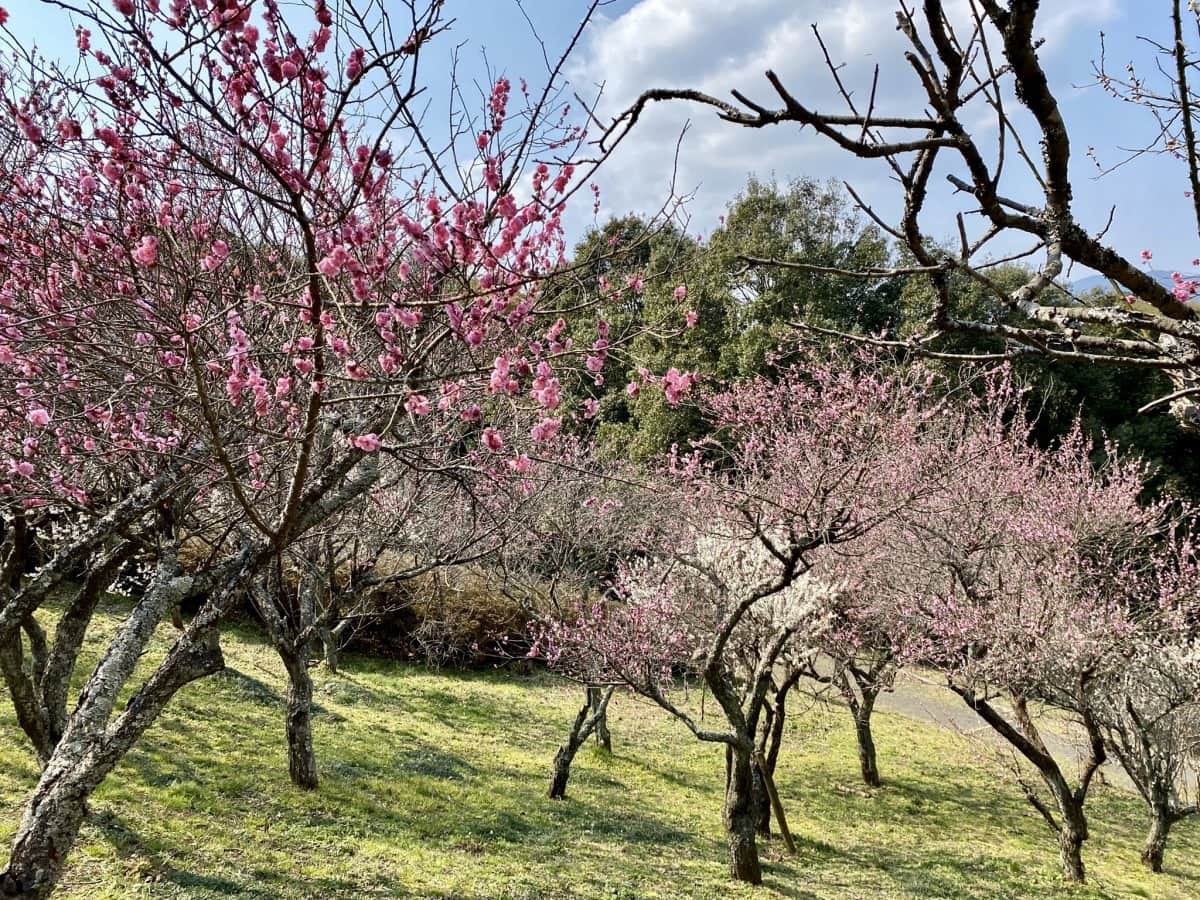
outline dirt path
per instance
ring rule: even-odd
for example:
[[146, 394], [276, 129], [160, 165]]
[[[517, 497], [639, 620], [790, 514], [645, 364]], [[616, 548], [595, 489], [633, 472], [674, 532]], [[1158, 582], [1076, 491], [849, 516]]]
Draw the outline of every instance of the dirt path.
[[[877, 702], [877, 709], [934, 724], [1001, 750], [1007, 750], [1008, 744], [988, 726], [960, 698], [936, 682], [936, 675], [901, 670], [897, 677], [894, 690], [881, 694]], [[1046, 716], [1035, 719], [1048, 747], [1070, 779], [1077, 775], [1086, 747], [1084, 739], [1069, 722], [1048, 720]], [[1111, 760], [1100, 770], [1107, 783], [1132, 792], [1137, 791], [1120, 765]]]

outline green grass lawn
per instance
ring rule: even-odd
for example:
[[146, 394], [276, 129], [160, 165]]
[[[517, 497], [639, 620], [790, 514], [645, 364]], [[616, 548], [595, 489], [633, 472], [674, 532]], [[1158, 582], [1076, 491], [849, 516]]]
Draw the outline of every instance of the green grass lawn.
[[[98, 793], [60, 895], [77, 898], [151, 897], [338, 898], [383, 897], [541, 898], [578, 897], [794, 897], [798, 898], [1119, 897], [1191, 898], [1200, 896], [1200, 825], [1181, 823], [1172, 836], [1165, 875], [1151, 876], [1137, 864], [1144, 816], [1137, 800], [1112, 788], [1098, 788], [1090, 805], [1093, 837], [1084, 848], [1092, 884], [1077, 890], [1059, 884], [1054, 840], [1003, 774], [1004, 766], [990, 751], [953, 733], [897, 716], [877, 715], [877, 739], [885, 788], [871, 792], [860, 787], [849, 719], [841, 710], [816, 706], [795, 716], [777, 778], [800, 851], [790, 858], [776, 840], [763, 846], [767, 885], [756, 890], [728, 884], [720, 819], [723, 752], [697, 741], [656, 709], [627, 696], [614, 697], [610, 713], [615, 753], [611, 758], [589, 745], [577, 758], [566, 803], [546, 800], [548, 764], [580, 702], [580, 691], [543, 676], [441, 672], [371, 660], [347, 659], [339, 676], [317, 670], [317, 735], [322, 787], [310, 795], [289, 786], [282, 732], [282, 672], [270, 649], [242, 634], [224, 638], [229, 671], [188, 688]], [[6, 848], [37, 770], [6, 703], [0, 713], [0, 845]]]

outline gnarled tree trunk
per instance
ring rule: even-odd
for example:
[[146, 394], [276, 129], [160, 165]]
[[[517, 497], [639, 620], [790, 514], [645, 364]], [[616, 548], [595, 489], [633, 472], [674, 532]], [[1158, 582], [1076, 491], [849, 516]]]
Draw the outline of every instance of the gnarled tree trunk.
[[135, 546], [132, 542], [124, 542], [112, 553], [95, 561], [87, 577], [60, 617], [51, 643], [33, 615], [28, 613], [21, 621], [20, 627], [0, 644], [0, 670], [14, 707], [19, 724], [31, 743], [40, 765], [44, 768], [65, 730], [67, 722], [67, 705], [70, 683], [86, 631], [102, 593], [112, 582], [122, 564], [131, 557]]
[[311, 640], [316, 631], [311, 586], [308, 580], [302, 581], [293, 597], [284, 582], [281, 559], [276, 558], [264, 576], [264, 584], [256, 586], [251, 595], [274, 647], [284, 666], [288, 679], [285, 725], [288, 751], [288, 767], [290, 780], [295, 786], [307, 790], [315, 790], [319, 783], [312, 728], [313, 687], [308, 668]]
[[313, 735], [313, 685], [308, 666], [309, 658], [309, 645], [302, 641], [298, 646], [287, 643], [277, 644], [277, 650], [284, 664], [288, 678], [286, 722], [289, 774], [291, 782], [302, 789], [313, 790], [318, 787], [319, 781]]
[[98, 559], [90, 569], [86, 579], [57, 623], [53, 640], [40, 681], [40, 694], [46, 712], [52, 741], [57, 744], [67, 727], [67, 707], [71, 681], [86, 634], [102, 595], [113, 583], [123, 565], [132, 558], [137, 547], [134, 541], [124, 541], [110, 553]]
[[1082, 857], [1082, 847], [1089, 835], [1084, 805], [1092, 779], [1106, 759], [1104, 744], [1095, 723], [1085, 711], [1082, 719], [1089, 736], [1089, 752], [1078, 787], [1072, 790], [1057, 762], [1047, 748], [1030, 716], [1026, 697], [1015, 692], [1010, 695], [1016, 725], [1012, 724], [988, 701], [978, 696], [970, 689], [950, 682], [950, 686], [988, 724], [1034, 765], [1053, 799], [1054, 809], [1039, 798], [1031, 786], [1020, 782], [1027, 799], [1043, 818], [1058, 840], [1063, 877], [1067, 882], [1083, 884], [1087, 878]]
[[1082, 857], [1082, 846], [1087, 837], [1086, 822], [1080, 829], [1080, 822], [1061, 825], [1059, 832], [1060, 861], [1064, 879], [1073, 883], [1083, 884], [1087, 878]]
[[1150, 827], [1141, 855], [1141, 861], [1151, 872], [1162, 873], [1165, 850], [1169, 831], [1173, 822], [1172, 817], [1169, 811], [1160, 807], [1153, 810]]
[[[1044, 757], [1038, 768], [1043, 781], [1049, 789], [1057, 808], [1058, 814], [1057, 818], [1047, 809], [1039, 804], [1032, 792], [1027, 792], [1028, 799], [1042, 814], [1052, 829], [1056, 831], [1060, 850], [1060, 863], [1064, 879], [1068, 882], [1082, 884], [1087, 879], [1082, 856], [1082, 846], [1089, 836], [1088, 825], [1084, 808], [1087, 787], [1091, 776], [1087, 776], [1079, 789], [1072, 790], [1057, 764], [1043, 746]], [[1023, 700], [1014, 700], [1014, 706], [1017, 710], [1019, 719], [1025, 723], [1027, 733], [1037, 735], [1028, 718]], [[1103, 755], [1092, 760], [1089, 771], [1093, 773], [1103, 761]]]
[[870, 787], [878, 787], [882, 784], [878, 768], [876, 751], [871, 728], [871, 715], [873, 704], [873, 697], [872, 703], [863, 705], [854, 713], [855, 729], [857, 741], [861, 773], [864, 783]]
[[173, 695], [186, 684], [220, 670], [224, 664], [215, 631], [193, 637], [181, 636], [160, 666], [133, 697], [119, 717], [109, 725], [118, 694], [129, 679], [154, 630], [173, 603], [178, 603], [191, 586], [192, 578], [178, 574], [172, 553], [160, 566], [156, 580], [135, 607], [91, 675], [81, 695], [79, 703], [25, 807], [6, 870], [0, 874], [0, 897], [42, 900], [54, 890], [84, 818], [88, 798], [159, 715]]
[[729, 849], [730, 874], [733, 880], [761, 885], [762, 875], [756, 840], [756, 834], [764, 792], [755, 789], [753, 754], [749, 748], [740, 748], [728, 744], [726, 754], [726, 788], [723, 815]]

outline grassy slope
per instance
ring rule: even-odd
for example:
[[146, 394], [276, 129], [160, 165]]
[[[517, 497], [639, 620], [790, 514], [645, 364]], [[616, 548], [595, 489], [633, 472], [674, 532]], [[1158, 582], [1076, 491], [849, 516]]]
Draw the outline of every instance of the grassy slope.
[[[699, 743], [653, 709], [628, 697], [615, 698], [610, 714], [616, 751], [611, 759], [589, 746], [577, 760], [566, 804], [544, 799], [548, 763], [578, 705], [578, 691], [543, 678], [442, 673], [353, 659], [339, 677], [318, 670], [318, 746], [323, 784], [316, 794], [297, 793], [287, 783], [278, 666], [268, 648], [236, 635], [225, 640], [229, 672], [189, 688], [99, 792], [61, 895], [71, 897], [338, 897], [797, 897], [801, 898], [1130, 897], [1186, 898], [1200, 895], [1200, 827], [1179, 825], [1168, 851], [1168, 875], [1144, 875], [1136, 860], [1143, 825], [1140, 804], [1124, 794], [1101, 788], [1090, 803], [1094, 837], [1084, 849], [1093, 885], [1072, 891], [1058, 882], [1053, 840], [1011, 784], [994, 777], [1003, 767], [988, 751], [949, 732], [896, 716], [878, 715], [877, 737], [886, 788], [869, 794], [857, 784], [852, 732], [844, 712], [815, 707], [796, 717], [778, 778], [799, 848], [798, 857], [787, 857], [775, 841], [765, 847], [767, 889], [734, 889], [726, 882], [720, 820], [722, 751]], [[0, 712], [0, 846], [7, 846], [35, 769], [6, 704]]]

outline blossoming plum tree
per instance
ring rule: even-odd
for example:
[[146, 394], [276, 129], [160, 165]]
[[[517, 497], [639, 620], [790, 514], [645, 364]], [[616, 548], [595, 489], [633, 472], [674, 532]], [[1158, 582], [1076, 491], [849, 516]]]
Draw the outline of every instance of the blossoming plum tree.
[[[224, 0], [95, 0], [74, 6], [80, 65], [63, 69], [19, 48], [0, 73], [7, 163], [0, 178], [0, 438], [10, 571], [24, 570], [17, 518], [32, 509], [63, 510], [80, 524], [46, 564], [0, 588], [0, 646], [8, 674], [23, 652], [22, 628], [35, 658], [44, 655], [31, 619], [53, 587], [81, 569], [97, 580], [66, 613], [55, 642], [70, 656], [80, 643], [67, 618], [83, 621], [127, 542], [150, 556], [151, 582], [88, 680], [74, 712], [64, 717], [59, 687], [41, 690], [50, 736], [34, 740], [46, 769], [26, 806], [1, 883], [4, 896], [45, 897], [53, 890], [81, 825], [87, 798], [183, 685], [220, 667], [217, 626], [257, 576], [275, 571], [294, 542], [371, 489], [379, 477], [381, 453], [401, 467], [446, 464], [446, 448], [469, 443], [475, 454], [456, 465], [504, 464], [511, 441], [506, 426], [536, 412], [542, 441], [558, 430], [557, 378], [580, 356], [603, 355], [603, 346], [572, 348], [570, 328], [539, 293], [543, 276], [562, 263], [561, 221], [565, 202], [585, 174], [570, 161], [584, 137], [559, 102], [561, 60], [538, 90], [500, 78], [478, 106], [451, 117], [459, 129], [438, 139], [423, 126], [419, 112], [421, 54], [446, 28], [440, 1], [382, 6], [317, 0], [306, 10]], [[191, 594], [203, 605], [119, 715], [115, 704], [164, 612]], [[184, 571], [178, 550], [189, 538], [221, 549]]]
[[1141, 859], [1152, 872], [1161, 872], [1169, 833], [1173, 825], [1200, 812], [1194, 766], [1200, 749], [1200, 664], [1195, 651], [1194, 622], [1180, 622], [1179, 614], [1194, 616], [1197, 558], [1190, 534], [1169, 533], [1142, 563], [1141, 572], [1145, 586], [1136, 634], [1120, 648], [1123, 664], [1113, 668], [1091, 692], [1095, 715], [1110, 754], [1117, 759], [1146, 804], [1150, 824]]
[[[939, 397], [934, 377], [922, 368], [890, 368], [883, 360], [865, 357], [844, 363], [815, 356], [772, 379], [760, 378], [709, 396], [703, 404], [717, 435], [706, 453], [673, 458], [669, 473], [678, 519], [670, 529], [653, 537], [639, 555], [620, 564], [609, 599], [583, 602], [547, 624], [540, 648], [554, 666], [586, 681], [625, 685], [656, 702], [701, 739], [726, 746], [727, 782], [724, 816], [733, 878], [755, 883], [762, 879], [755, 837], [764, 798], [755, 790], [754, 759], [760, 724], [782, 652], [795, 644], [811, 642], [825, 627], [835, 583], [817, 578], [831, 548], [856, 540], [941, 481], [965, 410]], [[705, 727], [675, 698], [676, 676], [695, 674], [719, 706], [724, 720], [720, 728]]]
[[[1108, 706], [1106, 682], [1128, 671], [1130, 653], [1145, 632], [1186, 637], [1195, 585], [1182, 586], [1195, 566], [1185, 558], [1174, 580], [1150, 578], [1170, 565], [1169, 556], [1185, 545], [1159, 542], [1176, 516], [1167, 500], [1141, 506], [1145, 469], [1139, 462], [1111, 459], [1097, 470], [1089, 442], [1078, 431], [1049, 452], [1030, 445], [1022, 416], [997, 424], [1006, 440], [988, 439], [977, 446], [975, 465], [960, 467], [936, 501], [908, 510], [884, 526], [888, 551], [874, 577], [877, 618], [888, 623], [902, 659], [943, 671], [949, 687], [1035, 770], [1048, 797], [1022, 778], [1025, 795], [1057, 838], [1064, 878], [1081, 882], [1086, 874], [1080, 850], [1089, 833], [1084, 807], [1093, 778], [1108, 756], [1099, 711]], [[1085, 758], [1077, 781], [1068, 776], [1035, 716], [1039, 703], [1070, 713], [1085, 737]]]

